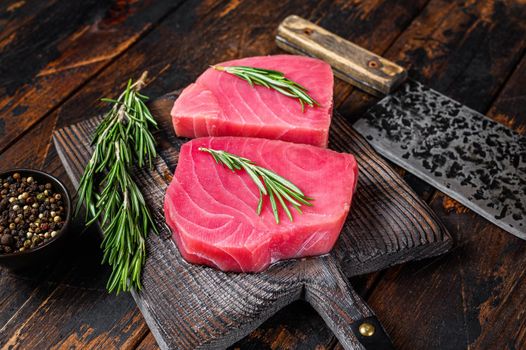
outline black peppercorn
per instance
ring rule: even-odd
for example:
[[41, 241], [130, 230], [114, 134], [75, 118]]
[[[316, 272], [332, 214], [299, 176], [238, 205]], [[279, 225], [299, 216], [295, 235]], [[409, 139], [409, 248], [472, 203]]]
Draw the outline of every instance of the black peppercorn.
[[13, 241], [13, 239], [11, 235], [9, 234], [2, 234], [2, 236], [0, 238], [0, 243], [3, 245], [11, 245]]
[[37, 179], [18, 173], [0, 179], [0, 254], [5, 254], [33, 249], [54, 238], [62, 227], [64, 223], [65, 213], [61, 194], [56, 192], [51, 183], [39, 184]]

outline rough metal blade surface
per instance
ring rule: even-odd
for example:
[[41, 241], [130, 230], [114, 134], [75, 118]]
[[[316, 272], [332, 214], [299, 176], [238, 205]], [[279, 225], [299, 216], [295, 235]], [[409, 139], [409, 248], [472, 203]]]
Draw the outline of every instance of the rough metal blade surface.
[[521, 238], [526, 240], [526, 138], [495, 122], [481, 114], [415, 81], [409, 81], [397, 92], [386, 97], [366, 112], [365, 116], [354, 124], [354, 128], [365, 137], [378, 152], [505, 230]]

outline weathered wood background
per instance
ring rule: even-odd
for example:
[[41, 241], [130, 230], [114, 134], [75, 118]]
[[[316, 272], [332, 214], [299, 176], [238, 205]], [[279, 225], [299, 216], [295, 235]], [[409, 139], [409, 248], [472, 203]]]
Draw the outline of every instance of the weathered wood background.
[[[154, 79], [145, 92], [153, 98], [188, 84], [210, 63], [245, 56], [280, 52], [273, 42], [278, 22], [290, 14], [297, 14], [410, 69], [411, 76], [522, 133], [526, 132], [526, 20], [526, 3], [520, 0], [482, 1], [425, 0], [285, 1], [132, 1], [0, 0], [0, 169], [22, 166], [40, 168], [68, 179], [50, 143], [52, 130], [100, 112], [104, 106], [97, 101], [100, 97], [114, 95], [122, 89], [127, 78], [139, 76], [146, 68]], [[526, 349], [526, 277], [523, 266], [526, 262], [526, 242], [504, 232], [408, 174], [404, 177], [442, 219], [458, 243], [452, 252], [442, 257], [410, 263], [381, 272], [353, 279], [353, 284], [376, 312], [399, 349]], [[130, 295], [108, 295], [103, 287], [110, 271], [100, 265], [99, 243], [92, 232], [83, 233], [55, 264], [44, 266], [22, 276], [0, 269], [0, 347], [8, 349], [56, 348], [155, 349], [156, 344]], [[298, 302], [284, 309], [234, 347], [245, 349], [339, 349], [339, 345], [320, 317], [306, 303]], [[373, 98], [337, 80], [335, 95], [336, 108], [350, 120], [374, 102]]]

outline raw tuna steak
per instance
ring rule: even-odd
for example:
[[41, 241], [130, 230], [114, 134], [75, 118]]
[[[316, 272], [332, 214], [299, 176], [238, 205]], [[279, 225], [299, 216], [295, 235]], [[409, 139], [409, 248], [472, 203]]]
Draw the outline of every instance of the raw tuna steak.
[[[325, 254], [330, 251], [338, 237], [349, 210], [359, 170], [353, 156], [313, 146], [255, 138], [221, 137], [207, 137], [193, 140], [182, 146], [176, 171], [166, 194], [164, 206], [166, 220], [173, 232], [173, 236], [183, 257], [189, 262], [207, 265], [226, 271], [249, 272], [259, 272], [278, 260]], [[267, 196], [265, 196], [261, 216], [255, 214], [259, 196], [256, 185], [245, 171], [232, 172], [221, 164], [216, 164], [211, 155], [197, 149], [203, 147], [226, 151], [250, 159], [258, 165], [273, 171], [289, 180], [297, 186], [308, 196], [314, 198], [312, 207], [302, 207], [303, 215], [292, 209], [294, 221], [290, 222], [284, 212], [280, 211], [281, 223], [277, 225]]]
[[311, 107], [306, 106], [303, 113], [297, 99], [286, 96], [272, 89], [260, 86], [251, 87], [246, 81], [233, 75], [210, 68], [184, 90], [173, 106], [171, 113], [176, 135], [184, 137], [221, 136], [242, 136], [275, 139], [326, 147], [333, 105], [333, 76], [330, 66], [321, 60], [301, 56], [285, 55], [253, 57], [220, 63], [221, 66], [241, 65], [267, 69], [278, 70], [284, 73], [286, 78], [293, 80], [308, 89], [308, 94], [318, 102], [321, 106]]

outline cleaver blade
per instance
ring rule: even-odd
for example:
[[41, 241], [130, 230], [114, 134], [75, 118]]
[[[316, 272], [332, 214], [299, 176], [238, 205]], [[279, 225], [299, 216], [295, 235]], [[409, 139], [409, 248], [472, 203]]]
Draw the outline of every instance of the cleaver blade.
[[521, 238], [526, 240], [526, 137], [520, 135], [500, 124], [446, 96], [415, 81], [408, 80], [395, 92], [387, 96], [367, 111], [362, 119], [358, 120], [353, 126], [382, 155], [505, 230]]
[[284, 19], [277, 29], [276, 43], [280, 48], [294, 53], [307, 55], [323, 59], [331, 65], [336, 76], [367, 92], [377, 95], [386, 95], [380, 102], [371, 108], [353, 126], [379, 153], [500, 227], [522, 239], [526, 239], [526, 137], [521, 135], [450, 98], [419, 83], [407, 78], [407, 71], [402, 67], [338, 36], [300, 17], [293, 15]]

